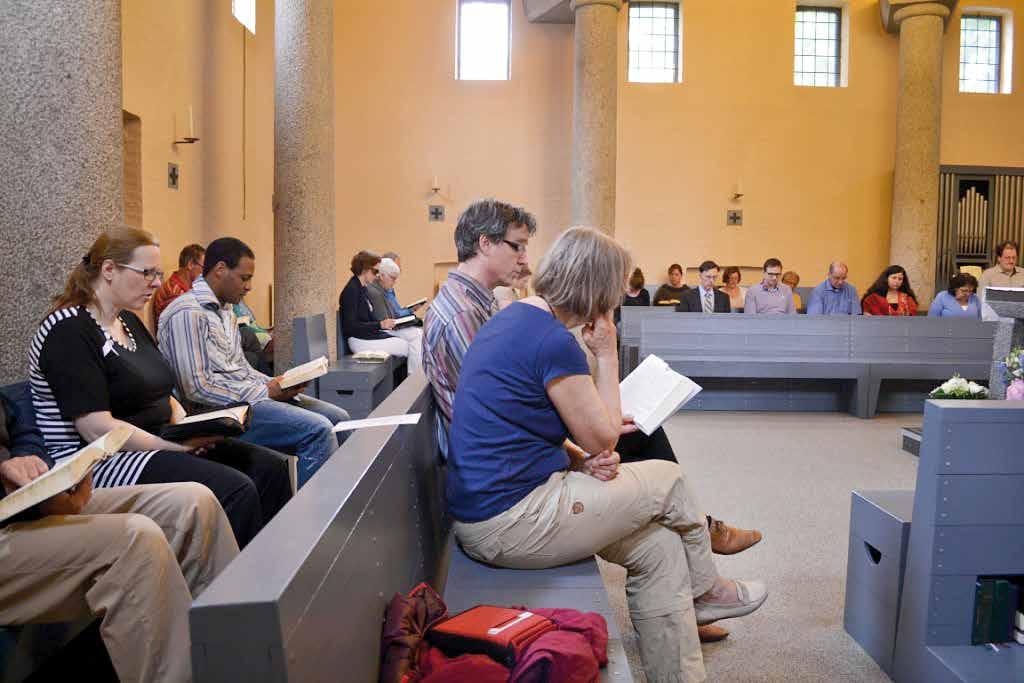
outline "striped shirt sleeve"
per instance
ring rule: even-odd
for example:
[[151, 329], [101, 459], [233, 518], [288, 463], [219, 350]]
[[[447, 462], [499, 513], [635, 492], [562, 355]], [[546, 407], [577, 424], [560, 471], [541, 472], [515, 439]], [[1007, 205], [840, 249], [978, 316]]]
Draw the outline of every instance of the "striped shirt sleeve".
[[210, 339], [213, 333], [209, 328], [209, 317], [203, 311], [186, 309], [164, 318], [160, 331], [162, 352], [175, 370], [179, 389], [186, 400], [205, 405], [221, 405], [234, 402], [246, 402], [253, 403], [266, 399], [268, 394], [263, 375], [250, 369], [238, 378], [238, 370], [217, 345], [206, 341]]

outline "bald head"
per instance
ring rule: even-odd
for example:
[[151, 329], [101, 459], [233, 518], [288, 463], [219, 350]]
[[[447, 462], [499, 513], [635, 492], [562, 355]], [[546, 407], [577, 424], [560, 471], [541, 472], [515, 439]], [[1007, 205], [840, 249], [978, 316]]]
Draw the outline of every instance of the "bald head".
[[835, 261], [830, 264], [828, 272], [828, 279], [832, 287], [837, 289], [842, 287], [846, 282], [848, 274], [848, 268], [846, 264], [840, 261]]

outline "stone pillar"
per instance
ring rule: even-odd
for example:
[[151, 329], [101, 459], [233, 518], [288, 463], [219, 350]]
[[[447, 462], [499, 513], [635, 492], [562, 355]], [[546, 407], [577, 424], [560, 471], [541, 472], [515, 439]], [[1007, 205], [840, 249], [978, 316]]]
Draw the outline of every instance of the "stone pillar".
[[956, 0], [881, 0], [882, 19], [889, 31], [900, 34], [900, 74], [897, 110], [894, 186], [891, 225], [890, 262], [904, 266], [922, 305], [928, 305], [934, 293], [935, 277], [940, 149], [943, 31]]
[[571, 223], [599, 228], [614, 235], [615, 217], [617, 122], [617, 22], [622, 0], [572, 0], [571, 8], [575, 14], [575, 62], [571, 197]]
[[282, 371], [292, 365], [292, 321], [294, 317], [321, 313], [327, 314], [328, 349], [335, 349], [335, 313], [339, 291], [336, 279], [335, 226], [333, 70], [333, 0], [279, 0], [275, 4], [275, 85], [274, 266], [275, 370]]
[[123, 220], [122, 66], [120, 0], [82, 0], [74, 4], [61, 0], [6, 0], [0, 4], [0, 122], [0, 280], [0, 384], [27, 379], [28, 345], [51, 300], [63, 287], [67, 275], [102, 230]]

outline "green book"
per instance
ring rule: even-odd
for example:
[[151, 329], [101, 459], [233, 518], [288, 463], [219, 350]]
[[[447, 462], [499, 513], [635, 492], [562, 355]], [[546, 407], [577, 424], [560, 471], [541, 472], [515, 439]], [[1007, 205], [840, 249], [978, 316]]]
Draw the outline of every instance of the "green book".
[[989, 635], [991, 628], [995, 587], [995, 581], [991, 579], [980, 579], [976, 581], [974, 613], [971, 641], [973, 645], [983, 644], [989, 642]]
[[1012, 640], [1014, 616], [1019, 597], [1019, 591], [1016, 585], [1006, 579], [995, 579], [994, 584], [994, 596], [992, 606], [992, 617], [989, 629], [988, 642], [1001, 643]]

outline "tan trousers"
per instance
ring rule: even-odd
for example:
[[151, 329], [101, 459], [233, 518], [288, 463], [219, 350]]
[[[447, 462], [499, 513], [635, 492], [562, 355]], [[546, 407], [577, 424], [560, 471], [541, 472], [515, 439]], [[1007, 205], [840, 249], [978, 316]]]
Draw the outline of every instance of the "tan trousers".
[[578, 472], [559, 472], [508, 511], [480, 523], [454, 523], [455, 532], [466, 553], [479, 560], [499, 566], [517, 568], [544, 568], [576, 561], [595, 554], [627, 569], [626, 592], [632, 621], [638, 633], [641, 657], [649, 683], [670, 683], [706, 680], [692, 600], [711, 589], [717, 574], [712, 558], [706, 521], [679, 465], [660, 460], [621, 465], [618, 477], [608, 483]]
[[101, 618], [101, 633], [120, 681], [191, 681], [191, 660], [188, 613], [192, 601], [239, 552], [225, 513], [209, 489], [196, 483], [183, 483], [97, 489], [80, 515], [47, 517], [37, 521], [12, 524], [0, 529], [0, 623], [7, 625], [75, 620], [91, 614]]

